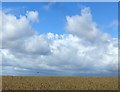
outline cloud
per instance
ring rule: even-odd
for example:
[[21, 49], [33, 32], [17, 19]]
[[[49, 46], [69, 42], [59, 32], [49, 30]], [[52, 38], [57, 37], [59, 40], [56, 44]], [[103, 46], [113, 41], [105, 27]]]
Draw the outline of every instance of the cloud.
[[109, 25], [112, 27], [118, 27], [118, 20], [116, 20], [112, 21], [113, 22]]
[[67, 31], [74, 35], [75, 35], [86, 40], [88, 40], [92, 42], [94, 41], [95, 43], [95, 41], [104, 42], [109, 40], [110, 39], [110, 35], [106, 33], [104, 33], [97, 28], [97, 24], [93, 21], [91, 11], [89, 7], [86, 7], [81, 10], [81, 15], [67, 16], [66, 15], [67, 22], [66, 27]]
[[110, 29], [116, 32], [117, 33], [118, 32], [118, 28], [119, 24], [117, 19], [115, 20], [114, 20], [109, 24], [108, 29]]
[[37, 11], [27, 11], [26, 15], [28, 19], [29, 20], [33, 22], [39, 22], [39, 15]]
[[49, 10], [55, 3], [56, 2], [51, 2], [49, 3], [42, 7], [46, 10]]
[[[85, 73], [91, 74], [98, 73], [103, 74], [101, 73], [106, 73], [106, 76], [109, 72], [115, 74], [117, 70], [117, 41], [112, 40], [110, 43], [107, 43], [100, 46], [95, 45], [95, 46], [84, 44], [83, 40], [82, 40], [77, 37], [70, 34], [68, 35], [61, 35], [57, 36], [54, 34], [52, 34], [53, 36], [54, 37], [50, 39], [54, 39], [50, 45], [50, 47], [51, 53], [47, 55], [46, 54], [42, 54], [42, 55], [36, 50], [31, 51], [31, 53], [24, 54], [26, 53], [22, 52], [24, 53], [15, 52], [8, 50], [2, 50], [3, 58], [3, 63], [5, 71], [9, 65], [12, 69], [13, 67], [14, 74], [16, 71], [19, 72], [15, 69], [18, 68], [24, 69], [26, 70], [22, 72], [27, 72], [27, 70], [32, 71], [32, 73], [36, 73], [37, 71], [41, 73], [41, 71], [49, 71], [49, 73], [53, 71], [55, 72], [56, 71], [60, 72], [59, 75], [61, 74], [64, 75], [81, 75], [81, 73], [87, 74]], [[48, 33], [44, 36], [48, 37]], [[32, 51], [34, 51], [39, 54], [36, 54]], [[47, 46], [46, 49], [48, 49]], [[43, 50], [44, 52], [44, 49]], [[30, 73], [31, 75], [31, 72]], [[44, 73], [43, 74], [44, 76]]]
[[0, 13], [2, 14], [0, 16], [4, 19], [3, 22], [3, 27], [2, 25], [3, 31], [1, 31], [3, 44], [3, 48], [6, 49], [6, 48], [11, 50], [14, 51], [26, 53], [34, 53], [34, 54], [39, 52], [39, 54], [42, 53], [46, 54], [45, 53], [49, 52], [49, 47], [47, 41], [43, 40], [45, 39], [39, 36], [37, 36], [35, 31], [31, 26], [31, 22], [35, 22], [38, 16], [38, 12], [30, 11], [31, 12], [27, 12], [26, 16], [21, 16], [18, 18], [15, 16], [11, 14]]
[[[37, 34], [35, 30], [32, 28], [30, 19], [26, 15], [19, 18], [11, 14], [7, 14], [3, 13], [4, 21], [4, 28], [2, 32], [3, 36], [2, 42], [3, 41], [2, 49], [0, 49], [0, 52], [2, 56], [3, 70], [2, 68], [3, 75], [115, 75], [117, 74], [118, 64], [118, 44], [118, 39], [108, 38], [109, 34], [101, 32], [96, 26], [96, 24], [92, 19], [92, 15], [89, 8], [83, 8], [85, 9], [81, 10], [81, 15], [69, 16], [65, 17], [67, 18], [67, 31], [71, 33], [59, 35], [52, 33], [41, 34]], [[100, 35], [97, 33], [101, 33]], [[95, 40], [97, 39], [98, 41]], [[90, 43], [93, 42], [95, 43]]]
[[9, 40], [16, 40], [20, 38], [23, 38], [33, 35], [35, 32], [32, 28], [29, 21], [28, 20], [26, 16], [21, 16], [18, 18], [15, 16], [11, 14], [6, 14], [2, 13], [1, 12], [0, 17], [4, 18], [3, 19], [2, 29], [3, 28], [2, 34], [3, 40], [6, 40], [4, 41]]
[[36, 54], [44, 54], [42, 55], [46, 54], [49, 54], [50, 52], [49, 41], [45, 39], [42, 35], [38, 36], [36, 35], [32, 37], [26, 40], [25, 39], [24, 47], [25, 51], [29, 53]]

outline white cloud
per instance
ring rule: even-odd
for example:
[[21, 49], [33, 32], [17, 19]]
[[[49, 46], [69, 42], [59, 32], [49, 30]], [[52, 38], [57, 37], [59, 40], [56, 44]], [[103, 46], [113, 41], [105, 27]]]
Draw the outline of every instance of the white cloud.
[[50, 52], [49, 41], [45, 39], [42, 35], [38, 36], [36, 35], [32, 37], [26, 40], [25, 39], [24, 47], [25, 51], [29, 53], [36, 54], [49, 54]]
[[39, 22], [39, 15], [37, 11], [27, 11], [26, 15], [28, 19], [29, 20], [33, 22]]
[[[113, 75], [117, 73], [118, 63], [118, 52], [117, 39], [109, 38], [109, 34], [101, 32], [96, 26], [96, 23], [92, 21], [92, 16], [89, 8], [86, 8], [81, 11], [82, 12], [80, 17], [80, 15], [70, 16], [72, 17], [67, 16], [67, 26], [68, 32], [72, 33], [70, 34], [66, 34], [60, 35], [51, 33], [43, 34], [36, 34], [36, 33], [31, 26], [28, 17], [24, 16], [19, 17], [21, 18], [16, 18], [16, 16], [9, 14], [2, 13], [5, 19], [4, 22], [4, 28], [2, 32], [3, 34], [3, 49], [0, 50], [1, 55], [2, 53], [3, 63], [3, 74], [6, 75], [83, 75], [94, 75], [105, 75]], [[101, 33], [100, 35], [97, 33]], [[95, 43], [90, 43], [93, 42]], [[41, 73], [36, 73], [39, 72]]]
[[110, 35], [107, 34], [102, 32], [97, 28], [97, 24], [93, 21], [91, 11], [89, 7], [85, 7], [85, 8], [81, 10], [81, 15], [67, 16], [66, 15], [67, 22], [66, 27], [68, 32], [72, 33], [73, 35], [77, 35], [77, 36], [86, 40], [93, 41], [91, 42], [95, 41], [93, 42], [98, 41], [96, 42], [101, 41], [99, 42], [103, 41], [104, 42], [109, 40], [110, 39]]
[[33, 35], [35, 32], [30, 25], [29, 21], [28, 20], [25, 16], [20, 16], [20, 18], [15, 18], [17, 17], [11, 14], [6, 14], [2, 13], [1, 15], [0, 13], [0, 17], [4, 18], [3, 19], [3, 24], [2, 25], [3, 31], [2, 32], [3, 40], [6, 40], [4, 41], [9, 40], [18, 40], [16, 39], [27, 37]]
[[[45, 39], [39, 36], [37, 37], [36, 33], [33, 28], [32, 29], [30, 22], [32, 21], [33, 23], [33, 19], [37, 18], [37, 16], [33, 13], [39, 13], [37, 12], [30, 11], [29, 13], [31, 14], [28, 15], [28, 12], [27, 13], [28, 16], [21, 16], [18, 18], [15, 16], [11, 14], [9, 14], [1, 13], [0, 16], [1, 17], [4, 19], [3, 22], [3, 27], [2, 25], [3, 30], [0, 31], [2, 35], [3, 47], [3, 48], [7, 49], [6, 48], [11, 50], [14, 51], [28, 53], [35, 53], [40, 52], [38, 53], [42, 52], [45, 54], [45, 53], [49, 52], [49, 46], [47, 42], [47, 41], [43, 40]], [[33, 17], [31, 16], [32, 14], [33, 16]], [[32, 19], [31, 20], [31, 21], [28, 20]]]

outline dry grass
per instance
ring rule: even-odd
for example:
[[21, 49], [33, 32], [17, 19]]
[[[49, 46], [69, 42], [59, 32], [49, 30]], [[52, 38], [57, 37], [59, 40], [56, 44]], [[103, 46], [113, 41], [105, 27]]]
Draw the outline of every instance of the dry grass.
[[22, 76], [17, 77], [9, 76], [5, 76], [2, 78], [2, 82], [3, 90], [118, 90], [118, 78], [116, 77], [38, 77], [40, 76], [32, 77], [20, 77]]
[[2, 76], [0, 76], [0, 92], [2, 91]]

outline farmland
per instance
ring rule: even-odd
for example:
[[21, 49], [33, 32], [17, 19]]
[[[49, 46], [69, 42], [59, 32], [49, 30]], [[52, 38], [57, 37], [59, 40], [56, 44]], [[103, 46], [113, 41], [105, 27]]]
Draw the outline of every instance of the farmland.
[[2, 79], [2, 89], [5, 90], [118, 90], [118, 78], [116, 77], [69, 77], [65, 76], [60, 77], [50, 76], [46, 77], [48, 76], [33, 76], [35, 77], [31, 76], [32, 77], [25, 76], [27, 77], [23, 76], [3, 76]]

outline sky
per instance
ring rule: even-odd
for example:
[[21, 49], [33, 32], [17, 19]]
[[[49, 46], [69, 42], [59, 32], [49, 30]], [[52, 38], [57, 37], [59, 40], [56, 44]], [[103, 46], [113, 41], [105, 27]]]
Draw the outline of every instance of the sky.
[[0, 32], [2, 35], [2, 39], [0, 38], [2, 42], [2, 49], [0, 50], [2, 57], [2, 75], [12, 75], [17, 76], [21, 75], [32, 76], [116, 76], [118, 68], [118, 55], [117, 50], [118, 52], [118, 45], [117, 47], [118, 41], [118, 22], [117, 24], [118, 16], [118, 4], [114, 2], [109, 3], [101, 2], [74, 2], [40, 2], [34, 3], [26, 2], [22, 3], [18, 2], [14, 3], [7, 3], [3, 2], [2, 5], [2, 11], [0, 11], [0, 20], [2, 20], [2, 26], [3, 30]]

